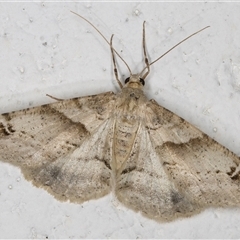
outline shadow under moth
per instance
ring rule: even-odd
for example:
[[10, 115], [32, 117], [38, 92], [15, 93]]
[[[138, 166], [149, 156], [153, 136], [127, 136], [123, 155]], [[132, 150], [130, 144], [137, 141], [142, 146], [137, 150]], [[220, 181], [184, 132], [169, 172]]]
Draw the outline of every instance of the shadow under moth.
[[[128, 66], [130, 74], [123, 85], [119, 79], [115, 58], [115, 53], [124, 61], [112, 46], [112, 37], [110, 42], [100, 33], [110, 46], [112, 54], [115, 75], [121, 91], [116, 94], [112, 92], [108, 92], [96, 95], [65, 100], [60, 99], [55, 103], [0, 115], [0, 160], [20, 167], [26, 179], [32, 182], [35, 186], [44, 188], [58, 200], [80, 203], [92, 199], [100, 198], [113, 191], [117, 199], [126, 206], [145, 215], [146, 217], [160, 221], [171, 221], [179, 217], [191, 216], [210, 206], [223, 207], [240, 206], [240, 158], [177, 115], [158, 105], [156, 101], [147, 99], [143, 91], [145, 80], [150, 71], [150, 66], [160, 59], [163, 55], [151, 63], [148, 62], [145, 44], [145, 26], [143, 23], [143, 48], [146, 66], [140, 74], [133, 74]], [[171, 48], [168, 52], [187, 39], [187, 38]], [[203, 29], [188, 37], [195, 35]], [[84, 19], [95, 28], [88, 20]]]

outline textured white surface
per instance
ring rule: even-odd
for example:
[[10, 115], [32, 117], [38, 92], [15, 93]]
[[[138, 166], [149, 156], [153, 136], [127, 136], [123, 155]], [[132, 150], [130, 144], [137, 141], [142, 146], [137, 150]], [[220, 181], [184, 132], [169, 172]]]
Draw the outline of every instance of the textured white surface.
[[[110, 91], [118, 91], [118, 86], [114, 80], [109, 46], [101, 38], [89, 25], [76, 16], [70, 13], [70, 10], [77, 12], [93, 22], [108, 39], [114, 33], [114, 46], [129, 64], [133, 72], [139, 72], [143, 66], [143, 55], [141, 46], [142, 22], [146, 19], [147, 49], [152, 61], [182, 39], [203, 27], [210, 25], [209, 29], [192, 38], [170, 53], [152, 67], [150, 76], [146, 80], [146, 95], [155, 99], [161, 105], [176, 113], [197, 126], [240, 156], [240, 106], [240, 53], [239, 49], [240, 35], [239, 17], [240, 3], [44, 3], [0, 3], [1, 18], [0, 27], [0, 69], [1, 75], [0, 112], [6, 112], [51, 102], [45, 95], [47, 93], [60, 98], [69, 98]], [[240, 238], [240, 209], [210, 209], [194, 217], [165, 224], [160, 224], [145, 218], [123, 207], [111, 195], [99, 200], [87, 202], [81, 205], [59, 202], [42, 189], [37, 189], [24, 179], [19, 169], [0, 162], [0, 238], [80, 238], [213, 238]], [[127, 69], [119, 62], [121, 75], [124, 79], [128, 74]]]

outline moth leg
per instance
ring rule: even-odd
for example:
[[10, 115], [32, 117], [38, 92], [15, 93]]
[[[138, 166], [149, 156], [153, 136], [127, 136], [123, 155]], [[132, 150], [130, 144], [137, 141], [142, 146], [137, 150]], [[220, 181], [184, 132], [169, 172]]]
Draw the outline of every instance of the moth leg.
[[64, 101], [64, 99], [57, 98], [48, 94], [45, 95], [55, 100], [60, 101]]
[[114, 54], [114, 50], [112, 44], [113, 35], [111, 36], [110, 45], [111, 51], [113, 63], [114, 65], [114, 73], [117, 81], [121, 89], [123, 88], [123, 86], [118, 77], [118, 73], [116, 65], [116, 62]]
[[145, 79], [150, 72], [150, 66], [147, 55], [146, 50], [146, 44], [145, 29], [145, 20], [143, 23], [143, 41], [142, 39], [143, 43], [144, 59], [146, 65], [147, 71], [142, 78]]

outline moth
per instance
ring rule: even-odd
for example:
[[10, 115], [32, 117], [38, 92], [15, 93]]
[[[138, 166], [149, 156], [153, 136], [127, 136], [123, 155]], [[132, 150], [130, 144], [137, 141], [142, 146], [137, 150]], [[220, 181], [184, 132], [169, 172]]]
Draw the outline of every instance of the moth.
[[[110, 45], [116, 78], [121, 90], [116, 94], [112, 92], [108, 92], [96, 95], [65, 100], [58, 99], [55, 103], [0, 115], [0, 160], [19, 167], [27, 180], [31, 181], [35, 186], [43, 188], [59, 200], [80, 203], [105, 196], [113, 191], [117, 199], [127, 207], [141, 213], [146, 217], [160, 221], [171, 221], [177, 218], [191, 216], [210, 206], [223, 207], [240, 206], [240, 158], [180, 117], [159, 105], [156, 101], [147, 99], [143, 91], [145, 80], [150, 71], [150, 66], [161, 58], [149, 63], [145, 45], [145, 26], [143, 23], [143, 48], [146, 66], [140, 74], [133, 74], [129, 68], [130, 75], [123, 86], [119, 79], [115, 58], [115, 54], [119, 55], [112, 46], [113, 35], [110, 42], [102, 35]], [[171, 49], [169, 51], [187, 39], [186, 38]], [[203, 30], [203, 29], [188, 37], [188, 38]], [[96, 29], [89, 21], [85, 19], [90, 24]]]

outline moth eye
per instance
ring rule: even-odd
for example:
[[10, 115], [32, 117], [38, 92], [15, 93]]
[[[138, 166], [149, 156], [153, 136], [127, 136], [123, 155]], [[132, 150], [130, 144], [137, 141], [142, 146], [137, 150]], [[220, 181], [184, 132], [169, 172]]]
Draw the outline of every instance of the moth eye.
[[125, 84], [129, 82], [130, 78], [131, 77], [129, 77], [125, 79]]
[[145, 84], [144, 78], [143, 80], [141, 77], [139, 81], [142, 83], [143, 87]]

